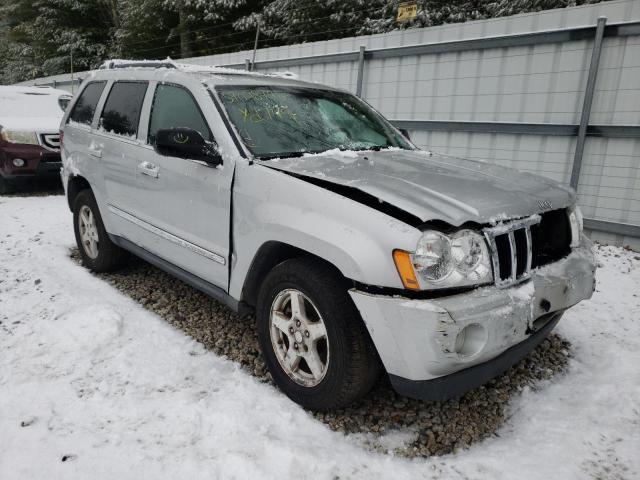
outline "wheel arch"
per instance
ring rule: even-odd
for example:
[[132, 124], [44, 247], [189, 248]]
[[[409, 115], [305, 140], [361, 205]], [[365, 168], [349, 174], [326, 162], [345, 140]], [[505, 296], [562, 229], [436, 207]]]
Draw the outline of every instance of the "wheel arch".
[[91, 186], [86, 178], [79, 175], [75, 175], [70, 177], [67, 184], [67, 200], [69, 209], [73, 211], [73, 204], [76, 197], [82, 190], [88, 189], [92, 190]]
[[301, 248], [279, 241], [267, 241], [258, 249], [251, 263], [243, 284], [241, 296], [241, 302], [245, 305], [253, 309], [256, 305], [257, 299], [262, 282], [272, 269], [286, 260], [297, 258], [311, 258], [328, 267], [335, 273], [337, 277], [343, 280], [346, 288], [354, 282], [344, 276], [340, 270], [333, 264], [325, 259], [315, 254]]

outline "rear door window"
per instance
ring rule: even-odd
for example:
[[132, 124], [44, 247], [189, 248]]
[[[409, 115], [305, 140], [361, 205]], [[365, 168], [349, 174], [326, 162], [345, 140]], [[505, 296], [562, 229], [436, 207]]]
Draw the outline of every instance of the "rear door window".
[[115, 82], [110, 91], [101, 114], [99, 122], [99, 129], [105, 132], [136, 139], [137, 135], [142, 106], [147, 88], [149, 82]]
[[182, 87], [176, 85], [164, 84], [159, 84], [156, 89], [152, 106], [149, 127], [148, 142], [153, 145], [155, 141], [157, 130], [178, 127], [185, 127], [193, 129], [201, 133], [204, 139], [209, 141], [213, 141], [213, 136], [199, 107], [189, 91]]
[[71, 112], [68, 119], [68, 123], [75, 122], [80, 124], [91, 125], [96, 108], [102, 93], [106, 84], [106, 81], [102, 81], [98, 82], [93, 82], [88, 84], [80, 95]]

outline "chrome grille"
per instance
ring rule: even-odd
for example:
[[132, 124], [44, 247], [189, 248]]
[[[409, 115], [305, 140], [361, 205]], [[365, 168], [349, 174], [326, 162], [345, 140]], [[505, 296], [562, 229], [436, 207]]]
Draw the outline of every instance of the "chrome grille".
[[57, 133], [54, 134], [40, 134], [39, 136], [40, 140], [40, 144], [45, 148], [52, 151], [60, 151], [60, 135]]
[[489, 245], [494, 275], [495, 284], [500, 287], [504, 287], [512, 285], [529, 278], [531, 272], [533, 255], [533, 247], [531, 227], [540, 223], [541, 218], [538, 214], [524, 219], [503, 223], [482, 230]]

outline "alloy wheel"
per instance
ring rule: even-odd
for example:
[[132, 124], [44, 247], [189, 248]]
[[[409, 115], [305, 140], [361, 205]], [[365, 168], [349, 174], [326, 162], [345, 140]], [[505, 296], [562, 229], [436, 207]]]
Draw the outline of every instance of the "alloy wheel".
[[324, 322], [313, 302], [303, 293], [294, 289], [287, 289], [282, 291], [277, 295], [272, 304], [269, 323], [270, 335], [272, 346], [280, 365], [287, 375], [297, 384], [306, 387], [313, 387], [319, 384], [325, 377], [329, 363], [330, 356], [327, 332]]
[[98, 231], [95, 216], [88, 205], [83, 205], [79, 212], [78, 221], [81, 243], [87, 256], [93, 260], [97, 258], [99, 253], [98, 249], [99, 241]]

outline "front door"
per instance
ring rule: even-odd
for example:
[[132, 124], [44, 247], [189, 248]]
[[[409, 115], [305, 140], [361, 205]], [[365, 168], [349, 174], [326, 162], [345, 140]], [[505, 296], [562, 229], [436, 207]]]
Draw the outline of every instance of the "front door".
[[147, 145], [139, 149], [136, 170], [136, 183], [140, 193], [135, 214], [141, 222], [141, 245], [150, 252], [225, 290], [228, 288], [228, 263], [229, 259], [231, 183], [233, 172], [233, 164], [212, 167], [201, 161], [159, 155], [153, 147], [158, 129], [178, 127], [186, 127], [198, 130], [207, 141], [215, 142], [210, 129], [194, 97], [187, 88], [175, 84], [157, 83], [144, 105], [149, 107]]

